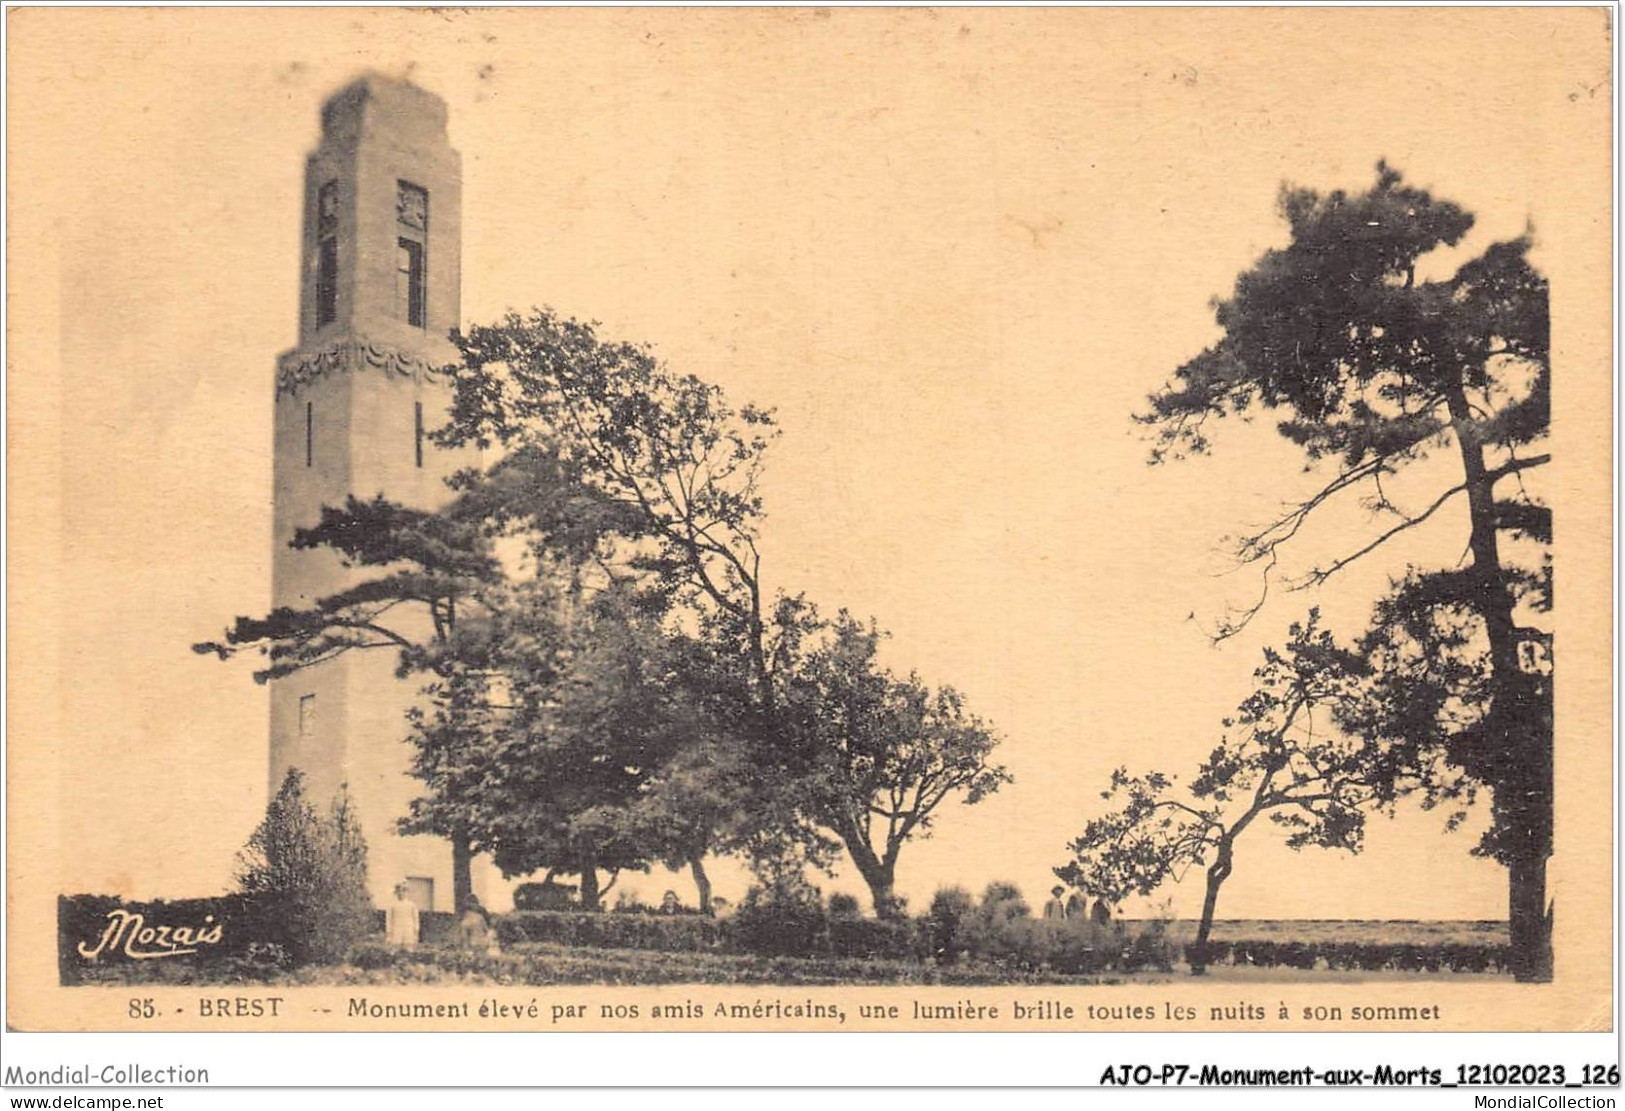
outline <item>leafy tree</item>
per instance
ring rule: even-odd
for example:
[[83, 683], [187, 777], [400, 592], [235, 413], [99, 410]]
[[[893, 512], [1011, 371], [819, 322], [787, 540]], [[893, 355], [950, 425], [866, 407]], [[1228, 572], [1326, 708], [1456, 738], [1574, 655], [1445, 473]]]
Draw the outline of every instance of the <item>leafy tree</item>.
[[650, 574], [669, 596], [698, 615], [709, 635], [731, 641], [747, 664], [748, 692], [758, 713], [770, 714], [773, 701], [771, 613], [762, 596], [758, 542], [763, 509], [759, 486], [766, 449], [776, 434], [772, 413], [749, 405], [734, 409], [718, 387], [668, 369], [646, 347], [600, 339], [592, 326], [537, 309], [529, 318], [510, 313], [499, 325], [475, 327], [454, 337], [464, 361], [455, 372], [452, 420], [436, 437], [443, 445], [543, 449], [567, 459], [585, 485], [636, 520], [643, 545], [628, 561], [630, 569]]
[[[194, 651], [227, 659], [251, 648], [269, 659], [268, 665], [254, 673], [255, 682], [266, 683], [352, 651], [382, 648], [401, 652], [400, 675], [433, 666], [436, 647], [451, 637], [457, 625], [459, 606], [466, 608], [503, 575], [479, 521], [460, 515], [407, 509], [380, 496], [367, 501], [350, 496], [343, 507], [323, 507], [318, 524], [297, 530], [289, 547], [332, 550], [346, 566], [378, 569], [374, 576], [362, 578], [303, 609], [280, 607], [261, 618], [239, 617], [221, 640], [195, 644]], [[416, 604], [432, 629], [431, 637], [413, 637], [400, 609]]]
[[[1550, 978], [1550, 930], [1545, 908], [1545, 865], [1551, 851], [1551, 638], [1535, 621], [1550, 605], [1551, 510], [1525, 486], [1525, 473], [1550, 461], [1549, 453], [1530, 450], [1547, 439], [1550, 419], [1548, 284], [1528, 261], [1529, 235], [1493, 244], [1444, 278], [1423, 277], [1439, 254], [1458, 245], [1474, 223], [1471, 213], [1411, 186], [1384, 164], [1372, 188], [1358, 195], [1285, 188], [1279, 205], [1292, 233], [1288, 246], [1267, 252], [1215, 307], [1223, 338], [1179, 368], [1140, 419], [1157, 429], [1153, 462], [1209, 450], [1208, 420], [1263, 411], [1279, 412], [1278, 433], [1302, 449], [1311, 468], [1330, 463], [1330, 480], [1263, 528], [1236, 541], [1237, 558], [1262, 570], [1264, 588], [1254, 604], [1226, 618], [1217, 635], [1229, 636], [1262, 608], [1284, 549], [1323, 506], [1362, 491], [1379, 525], [1370, 536], [1286, 585], [1312, 587], [1464, 500], [1468, 567], [1410, 571], [1378, 610], [1366, 644], [1388, 663], [1424, 658], [1437, 634], [1459, 641], [1453, 661], [1479, 672], [1470, 683], [1452, 669], [1412, 670], [1386, 687], [1387, 708], [1371, 714], [1372, 740], [1392, 740], [1421, 723], [1412, 740], [1438, 743], [1462, 772], [1493, 789], [1494, 827], [1479, 847], [1509, 868], [1509, 915], [1515, 970], [1521, 980]], [[1478, 700], [1477, 710], [1457, 719], [1444, 713], [1423, 724], [1405, 698], [1440, 707], [1466, 694]], [[1399, 505], [1398, 475], [1422, 483], [1452, 473], [1411, 509]], [[1429, 462], [1447, 451], [1455, 465]]]
[[877, 664], [876, 653], [881, 633], [872, 621], [864, 626], [842, 610], [824, 642], [810, 653], [789, 684], [790, 698], [818, 756], [812, 779], [815, 813], [839, 837], [871, 891], [876, 913], [886, 917], [897, 913], [893, 891], [899, 854], [909, 839], [928, 837], [940, 805], [956, 795], [974, 805], [1012, 778], [991, 759], [998, 738], [987, 724], [965, 710], [961, 695], [950, 687], [931, 690], [913, 673], [901, 679]]
[[[841, 846], [821, 833], [809, 817], [809, 783], [782, 748], [760, 742], [760, 721], [744, 688], [748, 683], [737, 658], [717, 652], [715, 644], [679, 634], [667, 634], [666, 647], [673, 657], [671, 665], [691, 735], [666, 764], [655, 771], [635, 805], [645, 826], [662, 831], [662, 862], [675, 869], [686, 867], [692, 872], [702, 912], [710, 909], [711, 887], [704, 862], [708, 854], [745, 856], [765, 887], [773, 887], [776, 874], [810, 865], [824, 870]], [[774, 670], [783, 674], [790, 665], [781, 662]], [[807, 619], [796, 617], [798, 630]]]
[[[500, 869], [509, 876], [539, 871], [580, 875], [582, 905], [595, 909], [621, 869], [643, 870], [672, 851], [672, 833], [655, 810], [640, 805], [658, 771], [668, 767], [699, 727], [685, 700], [664, 635], [653, 618], [639, 612], [624, 590], [613, 590], [579, 606], [570, 596], [535, 593], [519, 616], [508, 614], [492, 660], [504, 703], [497, 707], [483, 696], [469, 699], [491, 714], [479, 730], [480, 744], [466, 751], [436, 738], [443, 721], [454, 720], [444, 700], [437, 714], [420, 718], [420, 752], [450, 752], [467, 761], [457, 772], [470, 786], [452, 797], [439, 790], [413, 808], [418, 821], [444, 806], [466, 819], [476, 849], [489, 851]], [[608, 887], [599, 882], [602, 869], [612, 873]]]
[[[734, 819], [712, 827], [719, 848], [741, 850], [765, 867], [765, 856], [823, 862], [830, 848], [809, 816], [804, 787], [812, 755], [780, 708], [781, 689], [817, 617], [800, 596], [764, 597], [759, 538], [764, 509], [758, 488], [767, 450], [777, 431], [771, 413], [750, 405], [732, 406], [718, 387], [668, 368], [646, 347], [601, 339], [593, 326], [538, 310], [454, 336], [464, 360], [456, 372], [452, 422], [437, 435], [443, 445], [557, 453], [606, 504], [636, 519], [599, 564], [613, 578], [649, 586], [670, 606], [670, 625], [697, 646], [686, 670], [695, 678], [694, 698], [706, 705], [714, 740], [725, 741], [734, 780], [687, 776], [688, 786], [718, 788], [698, 810]], [[524, 505], [507, 504], [503, 511], [518, 525], [528, 514]], [[667, 776], [665, 799], [675, 801], [673, 776]]]
[[495, 684], [485, 670], [471, 666], [442, 651], [432, 679], [424, 684], [421, 692], [427, 705], [412, 705], [406, 711], [403, 732], [413, 746], [410, 772], [422, 785], [422, 792], [410, 801], [407, 814], [398, 819], [398, 829], [405, 834], [427, 834], [445, 837], [453, 847], [454, 906], [466, 911], [472, 891], [471, 861], [477, 850], [475, 832], [483, 774], [484, 755], [496, 715], [491, 704]]
[[306, 798], [302, 773], [292, 768], [266, 809], [266, 815], [238, 856], [237, 879], [241, 891], [252, 901], [257, 913], [275, 925], [295, 963], [330, 963], [342, 958], [347, 949], [371, 930], [373, 913], [367, 889], [366, 845], [345, 790], [341, 788], [327, 817], [320, 816]]
[[[1495, 728], [1538, 737], [1551, 735], [1551, 664], [1540, 640], [1520, 644], [1519, 700], [1492, 714], [1498, 690], [1471, 569], [1423, 574], [1412, 571], [1376, 604], [1374, 620], [1358, 646], [1375, 671], [1358, 713], [1350, 715], [1350, 727], [1385, 744], [1415, 750], [1414, 760], [1429, 752], [1443, 752], [1455, 769], [1439, 769], [1427, 785], [1426, 806], [1454, 800], [1472, 804], [1480, 781], [1500, 786], [1493, 797], [1495, 819], [1474, 852], [1513, 862], [1529, 838], [1550, 834], [1521, 824], [1551, 816], [1516, 789], [1521, 784], [1533, 784], [1536, 798], [1549, 787], [1549, 767], [1529, 766], [1544, 757], [1541, 747], [1497, 744], [1488, 731]], [[1508, 569], [1515, 596], [1522, 601], [1543, 587]], [[1455, 828], [1466, 816], [1465, 804], [1450, 814], [1449, 828]], [[1542, 601], [1530, 607], [1542, 612], [1547, 608]]]
[[[489, 607], [489, 593], [501, 585], [503, 574], [480, 519], [459, 513], [412, 510], [380, 497], [365, 501], [351, 496], [342, 507], [323, 507], [318, 524], [298, 530], [290, 544], [297, 549], [329, 549], [349, 567], [365, 567], [374, 571], [304, 608], [279, 607], [261, 618], [239, 617], [221, 640], [195, 644], [194, 650], [228, 659], [251, 649], [269, 660], [253, 677], [259, 683], [275, 680], [350, 653], [383, 649], [398, 652], [397, 678], [444, 672], [455, 653], [459, 637], [466, 637], [469, 616]], [[432, 830], [451, 838], [454, 858], [454, 903], [460, 909], [466, 907], [472, 890], [467, 832], [456, 826]]]
[[1163, 772], [1131, 777], [1119, 767], [1101, 797], [1118, 805], [1090, 822], [1069, 847], [1075, 858], [1055, 871], [1062, 880], [1115, 903], [1132, 894], [1146, 895], [1170, 878], [1177, 882], [1190, 867], [1206, 867], [1206, 894], [1192, 956], [1192, 971], [1200, 973], [1220, 890], [1233, 871], [1235, 842], [1258, 817], [1267, 817], [1288, 831], [1286, 844], [1293, 849], [1314, 846], [1358, 852], [1362, 846], [1367, 811], [1391, 808], [1398, 796], [1420, 787], [1424, 774], [1407, 763], [1408, 748], [1365, 742], [1340, 728], [1345, 715], [1358, 712], [1363, 664], [1357, 655], [1336, 645], [1313, 610], [1305, 623], [1293, 625], [1284, 650], [1265, 649], [1265, 662], [1255, 671], [1256, 689], [1223, 724], [1225, 733], [1182, 793]]
[[[457, 337], [464, 348], [451, 424], [436, 435], [445, 444], [501, 445], [503, 459], [487, 472], [456, 475], [457, 500], [437, 514], [417, 513], [381, 500], [325, 510], [321, 524], [296, 535], [295, 546], [333, 548], [348, 563], [382, 569], [310, 607], [239, 620], [223, 640], [196, 646], [226, 657], [249, 647], [268, 652], [272, 664], [256, 677], [273, 679], [349, 651], [392, 646], [400, 653], [398, 674], [427, 677], [428, 703], [412, 713], [413, 771], [426, 787], [402, 826], [452, 838], [460, 905], [474, 844], [501, 845], [510, 871], [541, 849], [551, 868], [566, 854], [579, 866], [588, 843], [603, 849], [602, 867], [642, 866], [650, 855], [693, 868], [703, 897], [705, 849], [823, 860], [827, 850], [806, 815], [789, 745], [775, 710], [776, 668], [804, 634], [803, 603], [783, 596], [764, 609], [755, 537], [763, 508], [755, 487], [773, 423], [764, 411], [730, 408], [717, 388], [667, 370], [642, 349], [599, 341], [588, 327], [541, 314]], [[638, 760], [636, 776], [597, 775], [597, 765], [559, 766], [563, 711], [585, 705], [581, 687], [555, 703], [540, 694], [580, 680], [538, 646], [584, 655], [592, 631], [566, 629], [546, 607], [564, 604], [583, 614], [607, 593], [633, 597], [668, 626], [665, 653], [680, 641], [688, 646], [682, 703], [704, 718], [669, 760]], [[546, 792], [533, 775], [523, 790], [510, 765], [527, 745], [544, 746], [531, 754], [567, 777]], [[550, 815], [550, 846], [498, 810], [495, 799]], [[631, 740], [591, 728], [578, 743], [605, 756]], [[636, 710], [636, 693], [628, 688], [622, 709]], [[597, 867], [584, 880], [589, 898]]]
[[768, 793], [753, 782], [762, 769], [739, 739], [726, 736], [704, 724], [650, 777], [635, 804], [634, 821], [654, 833], [660, 843], [659, 861], [672, 869], [688, 868], [694, 880], [699, 910], [708, 915], [712, 910], [712, 884], [704, 863], [708, 854], [749, 850], [749, 832], [760, 825], [759, 816], [753, 817], [753, 801]]
[[512, 583], [494, 544], [522, 516], [529, 545], [531, 576], [577, 574], [616, 529], [628, 527], [629, 518], [584, 486], [570, 464], [542, 445], [514, 452], [484, 474], [468, 472], [453, 477], [459, 495], [442, 511], [413, 510], [383, 498], [348, 498], [342, 507], [324, 507], [316, 525], [297, 530], [289, 545], [297, 549], [329, 549], [348, 567], [366, 569], [352, 583], [302, 609], [281, 607], [260, 618], [239, 617], [221, 640], [196, 644], [193, 650], [226, 659], [252, 649], [270, 661], [253, 676], [263, 684], [352, 652], [382, 649], [398, 652], [396, 677], [426, 679], [437, 708], [431, 724], [413, 709], [414, 771], [434, 795], [433, 804], [418, 805], [402, 822], [404, 832], [442, 835], [452, 842], [454, 906], [465, 910], [472, 894], [469, 818], [454, 803], [469, 805], [469, 760], [490, 720], [483, 706], [494, 616], [507, 606]]
[[[884, 697], [872, 717], [843, 732], [817, 723], [839, 707], [818, 701], [819, 685], [839, 680], [834, 655], [819, 652], [827, 631], [813, 607], [798, 595], [763, 596], [759, 539], [764, 510], [758, 486], [767, 450], [776, 432], [771, 414], [751, 405], [732, 407], [718, 387], [668, 369], [645, 347], [603, 340], [591, 326], [539, 310], [455, 337], [465, 362], [456, 372], [453, 420], [438, 436], [442, 444], [543, 451], [568, 462], [585, 487], [636, 521], [600, 553], [598, 564], [610, 581], [662, 602], [666, 635], [689, 646], [680, 672], [694, 727], [691, 746], [677, 746], [668, 764], [640, 760], [636, 803], [615, 804], [621, 816], [644, 815], [671, 835], [661, 860], [689, 862], [704, 897], [702, 849], [745, 852], [764, 875], [828, 861], [833, 845], [824, 830], [837, 832], [888, 911], [894, 863], [904, 841], [929, 830], [934, 809], [956, 791], [974, 802], [1008, 777], [987, 763], [992, 733], [964, 711], [956, 693], [883, 676]], [[529, 509], [499, 500], [504, 515], [521, 529]], [[854, 645], [855, 627], [834, 636]]]

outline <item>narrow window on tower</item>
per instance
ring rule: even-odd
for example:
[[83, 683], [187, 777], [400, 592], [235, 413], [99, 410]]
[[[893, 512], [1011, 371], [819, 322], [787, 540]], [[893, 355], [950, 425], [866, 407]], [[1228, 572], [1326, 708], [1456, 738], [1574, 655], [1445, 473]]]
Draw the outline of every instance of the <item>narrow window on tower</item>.
[[421, 402], [415, 402], [415, 461], [418, 468], [424, 467], [424, 434], [423, 407]]
[[316, 327], [324, 326], [334, 321], [337, 315], [338, 259], [337, 231], [338, 223], [338, 182], [327, 182], [319, 191], [317, 230]]
[[397, 181], [397, 312], [411, 326], [426, 327], [426, 267], [425, 248], [427, 233], [428, 193], [420, 187], [405, 181]]
[[305, 409], [305, 461], [307, 467], [311, 467], [313, 463], [313, 402], [307, 401]]
[[300, 697], [298, 707], [298, 732], [300, 736], [308, 737], [314, 734], [315, 724], [316, 694], [305, 694]]
[[398, 261], [397, 290], [399, 310], [406, 322], [413, 326], [424, 327], [423, 252], [422, 245], [403, 237], [398, 240]]

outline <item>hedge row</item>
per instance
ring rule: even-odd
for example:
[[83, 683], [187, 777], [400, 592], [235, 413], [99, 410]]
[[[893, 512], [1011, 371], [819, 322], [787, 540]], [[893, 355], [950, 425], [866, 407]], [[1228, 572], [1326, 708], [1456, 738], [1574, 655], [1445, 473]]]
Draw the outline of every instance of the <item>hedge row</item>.
[[726, 921], [698, 915], [611, 914], [563, 911], [517, 911], [496, 919], [496, 935], [503, 946], [530, 941], [578, 947], [636, 949], [669, 952], [701, 952], [714, 951], [772, 956], [826, 956], [869, 959], [921, 959], [929, 953], [924, 930], [914, 921], [832, 917], [815, 907], [771, 906], [745, 907]]
[[[1509, 946], [1450, 942], [1428, 944], [1406, 943], [1323, 942], [1311, 943], [1243, 939], [1209, 943], [1205, 948], [1207, 965], [1226, 964], [1242, 966], [1371, 971], [1390, 970], [1416, 972], [1501, 972], [1508, 968]], [[1185, 947], [1186, 960], [1194, 965], [1200, 953], [1194, 944]]]
[[928, 961], [871, 959], [827, 956], [813, 958], [726, 953], [668, 953], [622, 949], [566, 948], [545, 943], [527, 943], [496, 953], [425, 947], [410, 950], [369, 942], [352, 950], [347, 966], [292, 971], [283, 982], [343, 984], [473, 982], [538, 985], [580, 983], [640, 985], [679, 983], [808, 985], [895, 984], [972, 985], [1013, 984], [1052, 984], [1060, 981], [1053, 972], [1038, 973], [974, 960], [941, 967]]
[[1110, 971], [1171, 970], [1175, 951], [1161, 923], [1153, 921], [1132, 930], [1125, 922], [1104, 926], [1089, 922], [1044, 920], [1024, 917], [1002, 917], [977, 914], [956, 922], [950, 934], [938, 928], [936, 961], [943, 964], [967, 958], [1030, 972], [1049, 971], [1072, 975]]
[[670, 952], [703, 951], [719, 948], [722, 925], [714, 918], [695, 915], [656, 916], [547, 910], [543, 911], [516, 911], [494, 919], [498, 942], [505, 947], [522, 942], [542, 942], [577, 947], [641, 949]]
[[710, 952], [782, 957], [912, 961], [945, 965], [974, 961], [1008, 971], [1077, 974], [1171, 968], [1175, 949], [1158, 922], [1133, 930], [1121, 924], [1110, 927], [1016, 917], [970, 915], [951, 922], [932, 917], [884, 919], [831, 915], [812, 903], [767, 903], [743, 906], [728, 920], [683, 915], [666, 917], [554, 911], [515, 912], [497, 919], [497, 936], [504, 948], [519, 943], [545, 943], [576, 947], [651, 950], [671, 953]]

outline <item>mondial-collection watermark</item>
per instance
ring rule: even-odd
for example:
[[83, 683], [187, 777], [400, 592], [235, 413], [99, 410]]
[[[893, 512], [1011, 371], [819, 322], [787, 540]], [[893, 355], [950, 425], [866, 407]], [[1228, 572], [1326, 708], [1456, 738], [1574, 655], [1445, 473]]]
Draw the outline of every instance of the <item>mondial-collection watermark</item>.
[[1474, 1095], [1474, 1109], [1508, 1109], [1512, 1111], [1543, 1111], [1547, 1109], [1612, 1109], [1617, 1107], [1615, 1097], [1592, 1095], [1573, 1096], [1565, 1094], [1543, 1095], [1519, 1095], [1506, 1096]]
[[81, 1065], [60, 1065], [54, 1068], [25, 1070], [14, 1066], [6, 1068], [1, 1079], [6, 1086], [62, 1086], [67, 1087], [110, 1086], [206, 1085], [210, 1083], [208, 1069], [173, 1065], [151, 1067], [137, 1063], [98, 1065], [87, 1064]]

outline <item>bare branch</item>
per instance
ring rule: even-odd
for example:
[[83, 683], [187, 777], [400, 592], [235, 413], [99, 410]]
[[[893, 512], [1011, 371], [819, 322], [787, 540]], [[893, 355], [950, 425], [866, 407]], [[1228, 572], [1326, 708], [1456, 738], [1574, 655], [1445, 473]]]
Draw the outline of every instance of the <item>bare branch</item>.
[[1463, 484], [1450, 488], [1419, 514], [1405, 519], [1349, 555], [1340, 558], [1323, 568], [1319, 568], [1311, 572], [1302, 580], [1292, 585], [1292, 590], [1303, 589], [1321, 584], [1338, 572], [1400, 533], [1422, 524], [1453, 497], [1466, 491], [1467, 486]]

